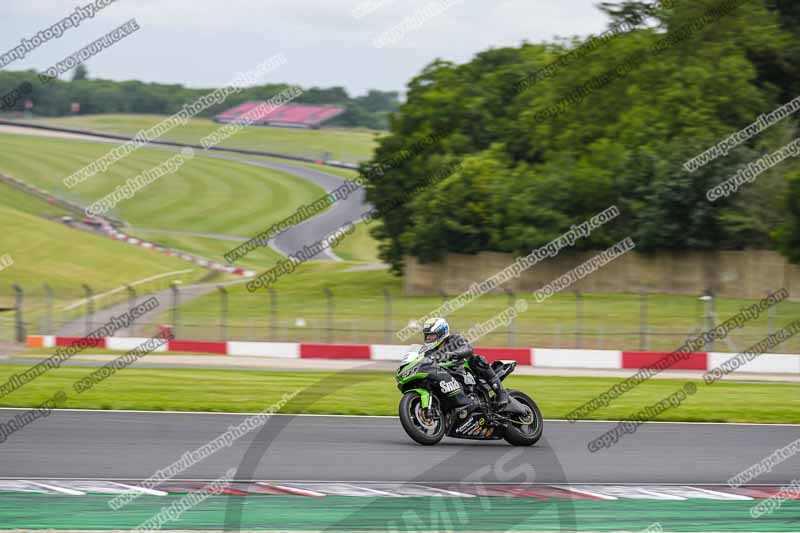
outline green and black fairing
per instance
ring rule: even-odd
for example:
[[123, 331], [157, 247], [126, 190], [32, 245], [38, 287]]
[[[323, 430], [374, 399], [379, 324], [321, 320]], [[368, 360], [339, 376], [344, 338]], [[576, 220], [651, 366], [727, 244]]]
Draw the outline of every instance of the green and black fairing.
[[427, 409], [430, 404], [430, 383], [428, 382], [429, 372], [423, 371], [423, 366], [432, 366], [430, 361], [426, 363], [424, 353], [409, 353], [403, 361], [396, 373], [396, 379], [398, 388], [403, 394], [412, 390], [420, 393], [422, 408]]
[[396, 374], [396, 381], [401, 392], [417, 391], [420, 395], [422, 407], [426, 410], [429, 406], [431, 393], [435, 394], [444, 408], [450, 410], [470, 403], [462, 386], [463, 380], [458, 380], [445, 369], [462, 363], [450, 362], [438, 363], [426, 355], [425, 346], [417, 352], [410, 352], [403, 361]]

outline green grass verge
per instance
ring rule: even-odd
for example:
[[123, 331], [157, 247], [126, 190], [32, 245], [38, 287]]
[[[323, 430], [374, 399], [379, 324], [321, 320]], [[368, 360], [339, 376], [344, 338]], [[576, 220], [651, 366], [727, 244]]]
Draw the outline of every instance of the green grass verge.
[[[224, 264], [228, 264], [223, 255], [241, 244], [240, 242], [209, 237], [164, 233], [164, 232], [134, 229], [126, 229], [128, 234], [160, 245], [198, 255]], [[243, 258], [236, 261], [234, 266], [262, 271], [270, 268], [285, 257], [270, 247], [260, 247], [251, 251]]]
[[[43, 305], [43, 283], [47, 282], [54, 291], [56, 316], [67, 320], [68, 314], [59, 312], [67, 303], [85, 297], [81, 284], [89, 284], [97, 294], [152, 277], [172, 273], [172, 275], [138, 285], [139, 290], [166, 288], [170, 280], [176, 279], [187, 283], [197, 281], [206, 276], [208, 271], [190, 263], [166, 255], [136, 247], [98, 235], [70, 228], [60, 223], [44, 219], [25, 212], [0, 205], [0, 218], [14, 230], [0, 233], [0, 250], [13, 256], [14, 264], [0, 272], [0, 304], [10, 305], [12, 300], [11, 283], [17, 283], [25, 289], [25, 318], [32, 321]], [[99, 307], [112, 300], [99, 300]], [[83, 311], [76, 308], [74, 315]], [[124, 297], [124, 290], [117, 296]]]
[[367, 225], [363, 223], [357, 223], [353, 233], [345, 236], [333, 249], [337, 256], [347, 261], [373, 263], [377, 263], [382, 262], [378, 256], [378, 242], [369, 234], [374, 224]]
[[65, 215], [75, 216], [74, 213], [56, 204], [51, 204], [40, 198], [8, 184], [4, 182], [0, 182], [0, 206], [5, 207], [33, 215], [53, 220]]
[[[311, 158], [325, 158], [354, 162], [365, 160], [370, 158], [380, 132], [363, 129], [326, 129], [312, 130], [266, 127], [249, 127], [218, 145], [222, 147], [265, 151]], [[155, 115], [107, 114], [105, 115], [83, 115], [75, 117], [45, 118], [35, 120], [34, 123], [124, 135], [134, 137], [140, 130], [149, 128], [164, 120], [167, 116]], [[186, 125], [180, 126], [163, 135], [160, 140], [198, 144], [202, 138], [224, 126], [207, 119], [191, 119]]]
[[[301, 392], [283, 408], [283, 412], [299, 413], [374, 415], [395, 415], [400, 397], [392, 374], [383, 372], [288, 372], [178, 369], [128, 369], [121, 371], [79, 396], [71, 386], [94, 369], [63, 367], [51, 371], [1, 399], [0, 407], [25, 407], [37, 405], [61, 388], [70, 398], [64, 408], [256, 412], [279, 400], [283, 394]], [[800, 388], [797, 384], [721, 382], [710, 386], [696, 380], [698, 391], [679, 406], [662, 414], [657, 420], [786, 423], [800, 423]], [[525, 391], [535, 398], [546, 418], [563, 418], [565, 414], [604, 391], [619, 380], [608, 378], [513, 376], [506, 383], [509, 387]], [[674, 393], [686, 380], [658, 379], [644, 383], [591, 415], [596, 419], [621, 419]], [[0, 364], [0, 382], [4, 382], [13, 374], [27, 369], [26, 365]]]

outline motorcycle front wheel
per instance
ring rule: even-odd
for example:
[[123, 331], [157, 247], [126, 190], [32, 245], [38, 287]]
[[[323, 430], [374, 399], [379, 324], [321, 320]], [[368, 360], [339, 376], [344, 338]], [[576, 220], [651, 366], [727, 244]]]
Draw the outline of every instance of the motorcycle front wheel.
[[422, 408], [421, 398], [418, 392], [408, 391], [401, 399], [399, 407], [399, 415], [402, 426], [408, 435], [415, 441], [424, 445], [432, 445], [438, 443], [443, 437], [445, 433], [445, 420], [436, 396], [431, 395], [431, 402], [427, 410]]

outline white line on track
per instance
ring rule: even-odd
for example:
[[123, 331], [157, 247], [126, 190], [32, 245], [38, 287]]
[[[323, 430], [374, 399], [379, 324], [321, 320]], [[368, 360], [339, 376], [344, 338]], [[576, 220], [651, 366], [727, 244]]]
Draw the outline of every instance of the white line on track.
[[[29, 481], [31, 483], [40, 487], [56, 492], [69, 495], [76, 495], [80, 496], [86, 494], [83, 492], [67, 488], [55, 486], [39, 482]], [[28, 481], [27, 479], [21, 481]]]
[[[119, 410], [82, 409], [72, 408], [57, 409], [53, 411], [99, 413], [108, 414], [121, 413], [166, 414], [247, 416], [262, 415], [265, 413], [206, 412], [202, 411], [173, 411]], [[800, 424], [776, 423], [757, 423], [723, 422], [675, 421], [646, 421], [645, 424], [702, 425], [747, 426], [792, 427], [800, 427]], [[307, 414], [276, 413], [271, 416], [316, 417], [363, 418], [399, 419], [396, 415], [354, 415], [332, 414]], [[612, 423], [625, 422], [621, 420], [579, 420], [573, 423]], [[0, 411], [6, 410], [15, 411], [26, 411], [31, 408], [0, 407]], [[544, 421], [555, 422], [572, 422], [566, 419], [553, 419], [545, 418]]]
[[[475, 482], [456, 481], [394, 480], [371, 481], [357, 480], [298, 480], [232, 479], [231, 483], [286, 484], [315, 483], [320, 484], [356, 484], [360, 485], [387, 484], [463, 485], [472, 486]], [[700, 488], [696, 486], [727, 487], [727, 484], [718, 482], [676, 483], [652, 482], [586, 482], [577, 481], [569, 483], [572, 485], [593, 486], [644, 486], [683, 487], [690, 486], [696, 489]], [[21, 481], [107, 481], [119, 483], [141, 482], [143, 480], [128, 478], [107, 478], [55, 477], [29, 477]], [[559, 486], [559, 482], [501, 482], [480, 482], [479, 485], [520, 486], [540, 487]], [[212, 482], [216, 479], [194, 478], [169, 478], [168, 482]], [[747, 487], [782, 487], [786, 484], [774, 483], [747, 483]], [[0, 476], [0, 480], [6, 481], [11, 480], [16, 481], [21, 480], [19, 476]]]

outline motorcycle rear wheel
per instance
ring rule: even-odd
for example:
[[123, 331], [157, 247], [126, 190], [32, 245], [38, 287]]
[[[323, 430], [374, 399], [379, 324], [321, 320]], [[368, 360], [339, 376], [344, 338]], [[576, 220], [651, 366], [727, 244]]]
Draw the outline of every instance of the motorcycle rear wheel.
[[438, 401], [435, 396], [431, 395], [431, 402], [426, 412], [422, 408], [420, 394], [414, 391], [408, 391], [402, 398], [399, 405], [399, 415], [401, 424], [408, 435], [415, 441], [424, 445], [432, 445], [438, 443], [443, 437], [445, 433], [445, 420]]
[[539, 409], [534, 400], [527, 395], [519, 391], [513, 390], [508, 390], [509, 395], [524, 405], [528, 410], [528, 414], [521, 420], [517, 423], [509, 423], [505, 430], [504, 437], [507, 442], [516, 446], [529, 446], [535, 444], [541, 437], [543, 429], [543, 418]]

